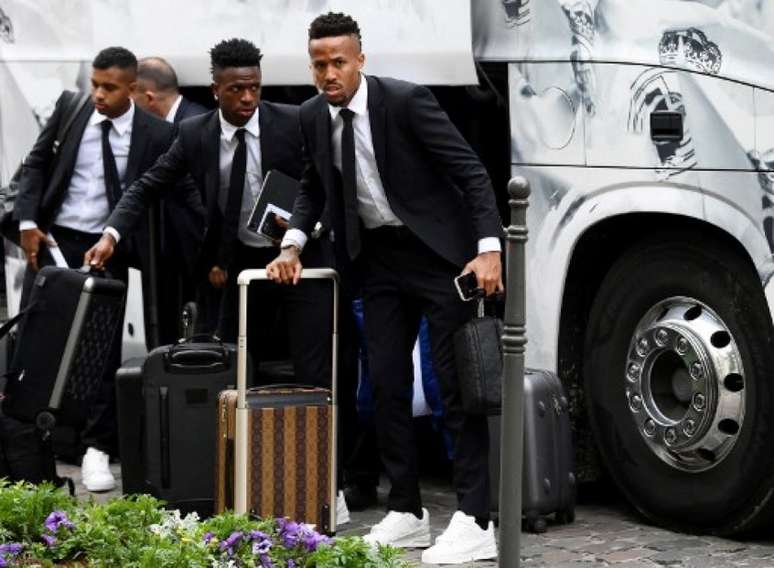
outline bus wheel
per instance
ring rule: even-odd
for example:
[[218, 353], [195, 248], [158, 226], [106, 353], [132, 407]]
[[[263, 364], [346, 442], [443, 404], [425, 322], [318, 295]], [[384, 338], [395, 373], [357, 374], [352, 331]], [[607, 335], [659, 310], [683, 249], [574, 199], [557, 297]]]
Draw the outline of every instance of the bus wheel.
[[605, 464], [628, 499], [645, 515], [660, 524], [687, 531], [728, 535], [751, 531], [771, 517], [774, 504], [774, 346], [770, 313], [755, 271], [735, 251], [721, 243], [673, 238], [642, 242], [618, 259], [605, 277], [592, 303], [585, 343], [584, 383], [591, 424]]

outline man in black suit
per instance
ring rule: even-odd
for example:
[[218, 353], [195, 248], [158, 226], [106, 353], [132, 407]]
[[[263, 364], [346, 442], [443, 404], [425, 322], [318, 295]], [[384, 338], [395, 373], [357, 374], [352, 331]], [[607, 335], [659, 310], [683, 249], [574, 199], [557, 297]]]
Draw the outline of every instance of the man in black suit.
[[488, 437], [486, 418], [463, 414], [451, 342], [453, 333], [471, 317], [471, 306], [459, 300], [452, 279], [462, 272], [475, 272], [479, 286], [489, 294], [502, 287], [500, 255], [501, 225], [490, 180], [480, 161], [449, 120], [428, 89], [406, 82], [364, 75], [359, 26], [348, 15], [331, 13], [318, 17], [309, 28], [309, 52], [314, 80], [321, 94], [301, 105], [300, 117], [305, 149], [303, 183], [279, 257], [267, 267], [276, 282], [296, 283], [303, 267], [298, 255], [324, 207], [329, 209], [339, 270], [362, 283], [365, 330], [375, 401], [375, 412], [381, 457], [391, 483], [387, 516], [365, 537], [369, 542], [411, 547], [430, 546], [428, 511], [422, 508], [417, 476], [417, 460], [411, 421], [412, 349], [422, 314], [428, 317], [435, 370], [442, 385], [446, 424], [454, 437], [454, 483], [460, 505], [446, 530], [423, 555], [423, 563], [456, 563], [496, 557], [496, 546], [489, 516]]
[[[277, 253], [276, 243], [247, 229], [247, 222], [266, 175], [272, 169], [298, 179], [301, 173], [301, 143], [298, 124], [298, 107], [261, 101], [261, 51], [250, 42], [239, 38], [218, 43], [211, 51], [213, 81], [212, 90], [220, 108], [181, 123], [175, 143], [142, 178], [126, 191], [108, 222], [108, 229], [100, 242], [86, 256], [86, 262], [100, 268], [112, 254], [115, 235], [130, 234], [150, 198], [189, 173], [203, 195], [207, 210], [207, 232], [199, 265], [204, 266], [210, 286], [224, 291], [218, 328], [222, 339], [235, 343], [237, 334], [238, 290], [236, 279], [240, 270], [265, 266]], [[304, 289], [290, 290], [270, 284], [252, 286], [249, 304], [251, 308], [248, 348], [255, 364], [268, 358], [265, 347], [277, 334], [275, 317], [277, 305], [283, 304], [289, 322], [302, 329], [290, 337], [290, 347], [298, 381], [307, 384], [323, 384], [329, 381], [330, 351], [317, 334], [330, 326], [330, 300], [319, 296], [320, 283], [308, 282]], [[323, 266], [327, 264], [321, 239], [314, 239], [305, 259], [310, 265]]]
[[136, 104], [148, 112], [176, 125], [185, 119], [207, 113], [208, 109], [197, 103], [189, 100], [180, 94], [177, 76], [173, 67], [164, 59], [160, 57], [146, 57], [138, 61], [137, 85], [132, 97]]
[[[62, 124], [73, 111], [79, 97], [75, 93], [65, 92], [60, 96], [54, 111], [25, 161], [14, 213], [20, 224], [20, 241], [28, 260], [22, 300], [25, 304], [39, 266], [55, 264], [53, 255], [60, 251], [68, 266], [81, 267], [84, 253], [101, 237], [107, 219], [124, 189], [155, 162], [156, 158], [168, 149], [174, 138], [174, 127], [135, 107], [130, 95], [135, 85], [137, 61], [132, 53], [120, 46], [103, 49], [94, 59], [91, 80], [91, 99], [85, 102], [74, 117], [62, 140], [56, 140]], [[108, 466], [108, 453], [116, 447], [115, 396], [113, 378], [120, 361], [121, 334], [117, 334], [113, 353], [97, 403], [89, 411], [81, 439], [87, 448], [82, 465], [83, 483], [89, 491], [107, 491], [116, 485]], [[126, 281], [128, 264], [138, 257], [147, 258], [147, 239], [133, 239], [122, 246], [109, 268], [114, 276]], [[193, 187], [186, 186], [187, 193], [196, 193]]]
[[[161, 262], [166, 269], [159, 274], [159, 305], [166, 308], [159, 313], [159, 339], [162, 344], [172, 343], [180, 336], [178, 325], [180, 310], [185, 302], [196, 299], [197, 293], [194, 275], [194, 262], [198, 256], [201, 243], [201, 224], [198, 217], [191, 218], [192, 210], [174, 194], [164, 199], [160, 209], [159, 224]], [[166, 60], [160, 57], [146, 57], [138, 61], [137, 83], [132, 95], [134, 101], [142, 109], [164, 120], [177, 126], [182, 120], [207, 113], [208, 109], [197, 103], [190, 101], [180, 94], [176, 72]], [[208, 323], [199, 330], [210, 332], [214, 331], [217, 321], [220, 293], [208, 292], [199, 297], [199, 322], [203, 319]]]

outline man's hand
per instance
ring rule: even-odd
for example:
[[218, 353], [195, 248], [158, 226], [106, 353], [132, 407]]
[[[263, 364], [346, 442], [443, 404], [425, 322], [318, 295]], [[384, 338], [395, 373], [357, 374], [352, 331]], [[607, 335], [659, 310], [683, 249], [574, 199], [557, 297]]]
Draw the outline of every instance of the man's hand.
[[475, 272], [477, 279], [478, 287], [484, 289], [487, 296], [504, 289], [502, 278], [500, 252], [494, 251], [480, 254], [465, 266], [462, 273]]
[[39, 228], [20, 231], [20, 244], [25, 253], [29, 265], [34, 271], [38, 271], [38, 263], [37, 259], [41, 241], [49, 246], [56, 246], [55, 242], [47, 237]]
[[104, 233], [97, 243], [86, 252], [84, 256], [84, 265], [87, 265], [96, 270], [104, 270], [106, 262], [111, 258], [114, 253], [116, 243], [113, 237], [109, 233]]
[[218, 266], [213, 266], [210, 271], [208, 277], [209, 281], [213, 287], [217, 289], [221, 289], [225, 287], [227, 282], [227, 271]]
[[277, 283], [288, 284], [297, 284], [300, 279], [303, 267], [299, 257], [300, 253], [299, 249], [295, 246], [290, 246], [282, 249], [280, 255], [266, 267], [268, 277]]

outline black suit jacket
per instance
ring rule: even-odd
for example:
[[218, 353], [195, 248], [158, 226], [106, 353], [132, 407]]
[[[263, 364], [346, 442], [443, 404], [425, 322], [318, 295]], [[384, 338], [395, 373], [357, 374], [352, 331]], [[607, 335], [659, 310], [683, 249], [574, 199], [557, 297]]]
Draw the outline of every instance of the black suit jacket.
[[[219, 166], [221, 129], [218, 110], [183, 121], [180, 125], [177, 138], [167, 153], [160, 157], [157, 163], [127, 190], [107, 223], [123, 234], [131, 230], [149, 201], [170, 184], [189, 174], [200, 191], [207, 211], [207, 234], [202, 254], [202, 268], [210, 269], [216, 262], [216, 255], [221, 237], [223, 216], [218, 203], [218, 194], [220, 190], [220, 171]], [[261, 163], [264, 175], [272, 169], [276, 169], [298, 180], [301, 173], [301, 141], [298, 124], [298, 106], [261, 102], [259, 108]]]
[[189, 100], [182, 96], [181, 102], [175, 114], [173, 121], [174, 125], [179, 125], [179, 123], [186, 119], [194, 117], [208, 112], [207, 108], [195, 102]]
[[[486, 237], [502, 237], [502, 227], [490, 179], [478, 157], [451, 122], [427, 88], [400, 80], [368, 76], [368, 107], [375, 155], [380, 176], [391, 209], [405, 225], [436, 253], [461, 268], [477, 254], [477, 240]], [[344, 235], [344, 213], [339, 176], [332, 161], [331, 140], [331, 122], [328, 104], [321, 94], [301, 105], [300, 118], [304, 144], [304, 168], [301, 191], [295, 203], [290, 226], [309, 234], [327, 203], [332, 227], [337, 235]], [[336, 248], [338, 258], [346, 257], [345, 238], [336, 238]]]
[[[13, 216], [18, 220], [34, 220], [42, 230], [47, 231], [56, 218], [70, 183], [82, 137], [94, 108], [93, 103], [89, 100], [78, 114], [62, 141], [55, 141], [57, 132], [65, 110], [76, 94], [65, 90], [59, 98], [52, 115], [44, 127], [26, 159]], [[156, 159], [165, 152], [173, 142], [175, 131], [174, 126], [147, 113], [135, 106], [128, 160], [124, 178], [124, 188], [130, 184], [155, 163]], [[142, 265], [147, 266], [147, 254], [148, 248], [147, 231], [139, 231], [132, 241]]]

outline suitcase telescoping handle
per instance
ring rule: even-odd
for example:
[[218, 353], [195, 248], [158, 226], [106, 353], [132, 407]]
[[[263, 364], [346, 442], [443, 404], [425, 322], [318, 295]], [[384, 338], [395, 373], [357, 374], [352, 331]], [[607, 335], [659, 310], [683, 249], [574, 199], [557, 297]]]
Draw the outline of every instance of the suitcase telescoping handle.
[[[235, 444], [235, 468], [234, 509], [237, 514], [247, 514], [247, 506], [248, 409], [246, 404], [247, 366], [247, 312], [248, 288], [251, 282], [269, 280], [265, 269], [249, 269], [241, 272], [237, 280], [239, 288], [239, 318], [237, 356], [237, 398]], [[300, 276], [304, 280], [316, 279], [320, 280], [331, 279], [333, 284], [332, 319], [332, 366], [331, 389], [332, 411], [332, 438], [333, 456], [331, 482], [331, 493], [335, 496], [337, 443], [337, 390], [338, 344], [339, 274], [331, 268], [305, 268]], [[335, 501], [331, 505], [330, 527], [335, 527]]]

